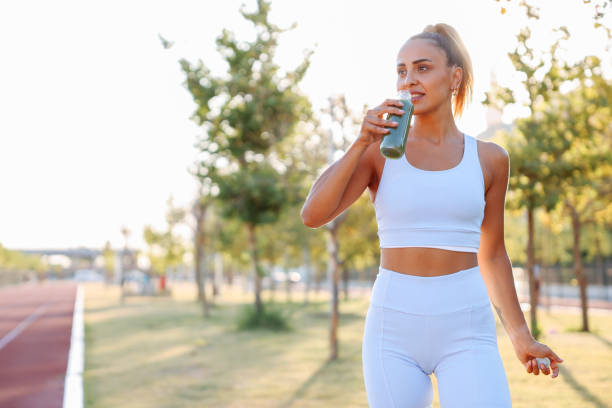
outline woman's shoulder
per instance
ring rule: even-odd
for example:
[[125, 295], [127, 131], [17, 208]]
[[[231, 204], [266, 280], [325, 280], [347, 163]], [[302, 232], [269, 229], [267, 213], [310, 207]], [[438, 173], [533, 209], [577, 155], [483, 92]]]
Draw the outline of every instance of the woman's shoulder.
[[483, 158], [492, 160], [497, 161], [509, 156], [507, 150], [502, 146], [492, 141], [488, 141], [480, 139], [476, 137], [472, 136], [477, 142], [477, 147], [479, 155]]
[[509, 155], [506, 149], [502, 146], [492, 141], [481, 140], [475, 137], [474, 138], [477, 142], [477, 150], [479, 159], [481, 163], [485, 181], [485, 190], [487, 190], [494, 178], [501, 176], [502, 178], [507, 177], [509, 166]]

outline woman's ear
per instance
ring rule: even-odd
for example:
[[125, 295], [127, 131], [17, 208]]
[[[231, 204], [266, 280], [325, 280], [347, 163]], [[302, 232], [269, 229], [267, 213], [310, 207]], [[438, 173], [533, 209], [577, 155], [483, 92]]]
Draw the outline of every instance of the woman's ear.
[[459, 66], [454, 66], [453, 69], [453, 88], [458, 89], [462, 81], [463, 75], [463, 69]]

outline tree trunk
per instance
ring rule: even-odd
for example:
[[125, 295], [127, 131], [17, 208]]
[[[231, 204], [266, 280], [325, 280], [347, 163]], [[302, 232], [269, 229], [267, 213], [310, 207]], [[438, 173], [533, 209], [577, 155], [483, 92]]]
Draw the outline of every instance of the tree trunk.
[[330, 344], [330, 353], [329, 360], [336, 360], [338, 357], [338, 342], [337, 338], [338, 320], [338, 297], [339, 271], [338, 252], [337, 229], [335, 225], [329, 229], [329, 232], [327, 242], [327, 246], [329, 257], [327, 274], [329, 283], [331, 288], [330, 311], [330, 332], [329, 336]]
[[[205, 261], [207, 271], [208, 273], [212, 288], [212, 296], [215, 300], [219, 293], [218, 284], [214, 268], [214, 256], [207, 256], [206, 263]], [[212, 247], [209, 242], [208, 249], [208, 253], [212, 254]]]
[[581, 223], [578, 214], [573, 206], [569, 206], [572, 221], [573, 235], [573, 246], [574, 268], [574, 273], [577, 278], [579, 286], [580, 298], [582, 313], [582, 327], [581, 331], [585, 332], [589, 332], [588, 317], [587, 290], [587, 281], [583, 269], [581, 252], [580, 251], [580, 243]]
[[259, 316], [263, 311], [263, 305], [261, 299], [261, 277], [259, 271], [259, 267], [257, 251], [257, 246], [255, 229], [255, 225], [251, 224], [247, 224], [249, 240], [249, 245], [251, 254], [252, 266], [252, 271], [254, 282], [255, 298], [255, 302], [256, 312]]
[[318, 295], [320, 291], [321, 287], [321, 282], [323, 273], [322, 269], [317, 268], [316, 270], [315, 279], [315, 294]]
[[528, 226], [527, 257], [527, 269], [529, 285], [530, 303], [530, 319], [532, 336], [537, 340], [539, 336], [539, 330], [537, 320], [537, 308], [538, 302], [536, 284], [534, 273], [534, 261], [535, 255], [534, 247], [535, 249], [534, 240], [534, 207], [528, 206], [527, 210]]
[[233, 280], [234, 276], [233, 274], [234, 270], [233, 269], [234, 267], [232, 263], [230, 262], [226, 264], [225, 270], [226, 274], [225, 274], [227, 281], [228, 286], [232, 286], [233, 284]]
[[196, 210], [195, 253], [195, 275], [197, 290], [197, 298], [200, 303], [201, 301], [202, 310], [205, 317], [209, 317], [209, 310], [206, 299], [205, 284], [205, 275], [204, 271], [205, 261], [205, 233], [204, 229], [207, 207], [209, 206], [199, 203], [198, 202]]
[[[217, 259], [216, 255], [210, 257], [210, 266], [209, 270], [212, 271], [212, 281], [213, 297], [216, 299], [220, 293], [220, 285], [222, 284], [222, 280], [218, 273], [217, 268]], [[222, 228], [220, 219], [217, 215], [214, 219], [214, 227], [217, 232]], [[215, 251], [215, 248], [213, 246], [212, 240], [209, 240], [208, 252], [212, 255]]]
[[291, 286], [290, 273], [289, 260], [289, 256], [287, 251], [285, 251], [284, 254], [284, 259], [285, 281], [286, 301], [290, 303], [291, 301]]
[[223, 263], [222, 258], [220, 253], [215, 252], [213, 258], [213, 273], [215, 277], [215, 281], [217, 284], [217, 295], [221, 294], [220, 293], [220, 289], [223, 285]]
[[303, 304], [306, 305], [309, 303], [309, 294], [311, 282], [311, 271], [310, 256], [310, 252], [309, 247], [306, 245], [302, 247], [302, 255], [304, 267], [304, 299]]
[[276, 290], [277, 286], [276, 283], [275, 274], [271, 267], [270, 269], [269, 267], [270, 272], [268, 281], [269, 297], [270, 301], [274, 301], [276, 297]]
[[602, 281], [602, 285], [605, 287], [609, 286], [608, 285], [606, 273], [606, 270], [604, 266], [601, 245], [601, 241], [599, 235], [596, 234], [595, 239], [596, 256], [595, 269], [597, 271], [601, 271]]
[[199, 259], [199, 263], [198, 267], [201, 281], [201, 296], [200, 300], [204, 316], [208, 317], [210, 313], [210, 306], [208, 300], [206, 296], [206, 272], [205, 268], [206, 262], [206, 255], [204, 250], [202, 247], [201, 252], [201, 258]]
[[348, 268], [342, 266], [342, 270], [341, 275], [342, 273], [343, 288], [345, 301], [349, 299], [349, 290], [348, 286], [349, 282], [349, 273]]

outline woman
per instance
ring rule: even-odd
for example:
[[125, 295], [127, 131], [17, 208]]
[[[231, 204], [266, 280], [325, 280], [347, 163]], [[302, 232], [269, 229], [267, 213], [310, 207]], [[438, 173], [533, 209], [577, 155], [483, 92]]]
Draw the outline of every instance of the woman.
[[[430, 375], [436, 375], [441, 407], [511, 407], [510, 393], [497, 342], [495, 321], [491, 308], [492, 302], [519, 358], [528, 373], [558, 376], [560, 359], [550, 348], [532, 338], [519, 305], [504, 240], [504, 205], [509, 173], [509, 157], [506, 150], [493, 142], [483, 142], [458, 130], [454, 121], [471, 96], [473, 82], [471, 60], [457, 32], [449, 25], [437, 24], [410, 38], [400, 49], [397, 56], [397, 89], [411, 91], [415, 119], [407, 137], [405, 155], [399, 159], [386, 159], [378, 152], [381, 140], [397, 122], [383, 119], [385, 114], [403, 114], [401, 101], [389, 99], [367, 112], [358, 137], [345, 154], [321, 174], [314, 184], [302, 209], [302, 218], [306, 226], [317, 228], [329, 222], [348, 208], [368, 186], [376, 212], [381, 251], [381, 263], [372, 292], [363, 335], [362, 354], [365, 386], [370, 406], [375, 408], [410, 407], [428, 407], [434, 399]], [[550, 358], [550, 367], [536, 364], [536, 358]]]

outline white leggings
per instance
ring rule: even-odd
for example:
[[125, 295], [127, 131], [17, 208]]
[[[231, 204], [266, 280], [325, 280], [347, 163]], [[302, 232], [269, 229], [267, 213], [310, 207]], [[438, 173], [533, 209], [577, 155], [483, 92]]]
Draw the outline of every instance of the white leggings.
[[380, 267], [373, 287], [365, 322], [362, 347], [363, 372], [367, 396], [370, 408], [424, 408], [432, 406], [433, 390], [429, 375], [436, 374], [441, 408], [511, 408], [511, 398], [506, 375], [498, 349], [495, 321], [485, 285], [478, 266], [441, 276], [427, 277], [404, 274]]

